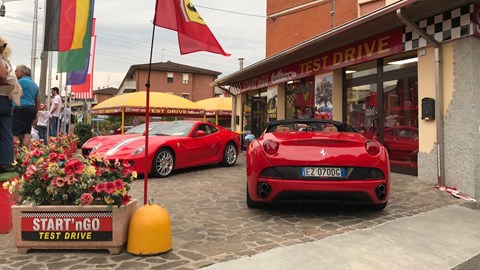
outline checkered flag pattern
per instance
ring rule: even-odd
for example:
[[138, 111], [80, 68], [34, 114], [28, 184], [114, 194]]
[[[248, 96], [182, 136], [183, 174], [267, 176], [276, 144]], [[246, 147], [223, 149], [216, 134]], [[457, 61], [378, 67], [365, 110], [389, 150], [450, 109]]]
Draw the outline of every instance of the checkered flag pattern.
[[[474, 14], [474, 4], [469, 4], [422, 20], [417, 23], [424, 31], [435, 38], [439, 42], [456, 39], [473, 34], [473, 25], [472, 14]], [[403, 36], [404, 50], [407, 51], [427, 46], [427, 41], [419, 36], [411, 27], [406, 26]]]
[[112, 217], [112, 212], [21, 212], [21, 217], [28, 218], [81, 218], [102, 217]]

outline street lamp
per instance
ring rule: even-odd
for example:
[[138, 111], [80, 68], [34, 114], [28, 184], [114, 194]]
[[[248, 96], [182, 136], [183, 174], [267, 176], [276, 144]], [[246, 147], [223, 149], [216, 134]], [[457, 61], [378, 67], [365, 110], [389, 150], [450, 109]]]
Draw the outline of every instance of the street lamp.
[[0, 17], [5, 17], [6, 9], [4, 4], [2, 2], [2, 5], [0, 7]]

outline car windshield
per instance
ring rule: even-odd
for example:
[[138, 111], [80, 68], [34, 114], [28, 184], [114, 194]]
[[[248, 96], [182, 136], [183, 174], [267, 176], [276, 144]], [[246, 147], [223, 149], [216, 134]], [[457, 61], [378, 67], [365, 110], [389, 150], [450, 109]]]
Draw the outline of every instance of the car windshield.
[[[125, 132], [125, 134], [143, 134], [145, 130], [145, 124], [141, 124]], [[149, 133], [152, 134], [157, 127], [163, 123], [159, 123], [153, 122], [154, 123], [149, 123]]]
[[178, 121], [174, 122], [167, 122], [160, 125], [152, 132], [151, 133], [152, 135], [163, 136], [188, 136], [194, 125], [194, 123], [190, 122], [185, 122]]
[[345, 123], [335, 121], [323, 120], [310, 120], [303, 119], [299, 120], [284, 120], [274, 121], [269, 124], [266, 129], [265, 133], [272, 132], [297, 132], [295, 131], [304, 132], [309, 132], [307, 131], [315, 132], [319, 131], [330, 132], [356, 132], [356, 130], [351, 126]]

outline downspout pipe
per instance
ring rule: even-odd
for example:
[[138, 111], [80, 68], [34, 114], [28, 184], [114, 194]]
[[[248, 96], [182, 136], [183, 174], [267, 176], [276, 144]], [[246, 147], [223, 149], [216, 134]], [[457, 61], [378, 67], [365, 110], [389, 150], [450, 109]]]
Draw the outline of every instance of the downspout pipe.
[[408, 18], [403, 12], [403, 8], [401, 8], [396, 11], [398, 17], [405, 25], [410, 27], [435, 48], [435, 92], [436, 100], [435, 111], [436, 131], [436, 135], [437, 143], [436, 141], [437, 159], [437, 179], [438, 185], [445, 186], [445, 166], [444, 143], [444, 128], [443, 105], [443, 69], [442, 48], [441, 43], [437, 41], [434, 37], [428, 34], [415, 23]]

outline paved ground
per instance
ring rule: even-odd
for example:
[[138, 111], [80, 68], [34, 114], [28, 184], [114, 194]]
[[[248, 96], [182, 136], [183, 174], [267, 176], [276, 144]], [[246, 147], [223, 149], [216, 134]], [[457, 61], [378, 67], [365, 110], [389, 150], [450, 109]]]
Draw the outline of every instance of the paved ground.
[[[408, 176], [392, 174], [392, 194], [389, 205], [384, 211], [374, 212], [356, 208], [321, 205], [278, 207], [260, 210], [249, 210], [245, 204], [245, 154], [241, 154], [238, 164], [231, 168], [211, 166], [181, 171], [166, 179], [150, 179], [148, 187], [150, 196], [170, 213], [172, 225], [173, 250], [163, 255], [146, 257], [133, 256], [125, 252], [118, 255], [110, 255], [105, 251], [33, 251], [24, 255], [18, 254], [12, 243], [10, 234], [0, 235], [0, 269], [143, 269], [196, 269], [228, 261], [250, 256], [281, 247], [289, 247], [297, 244], [315, 242], [333, 236], [376, 227], [395, 221], [402, 221], [433, 210], [454, 207], [463, 203], [462, 201]], [[142, 205], [143, 199], [143, 179], [133, 183], [132, 194]]]

